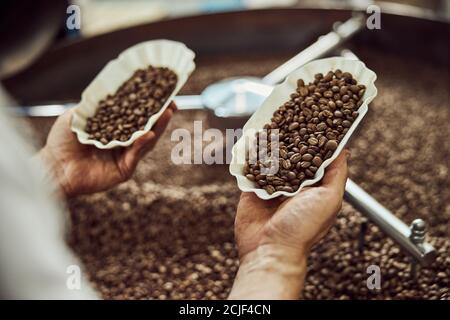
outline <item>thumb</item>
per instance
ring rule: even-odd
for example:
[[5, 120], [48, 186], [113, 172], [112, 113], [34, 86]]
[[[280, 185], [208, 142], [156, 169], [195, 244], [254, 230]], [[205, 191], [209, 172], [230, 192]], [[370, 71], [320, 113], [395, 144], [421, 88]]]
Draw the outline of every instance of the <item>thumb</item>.
[[348, 175], [348, 171], [347, 162], [350, 156], [350, 150], [344, 149], [341, 153], [331, 164], [326, 170], [325, 174], [322, 181], [322, 186], [330, 189], [334, 191], [339, 193], [344, 194], [345, 186]]
[[156, 135], [154, 131], [149, 131], [138, 139], [129, 147], [121, 154], [119, 161], [119, 165], [124, 167], [128, 172], [132, 173], [136, 167], [138, 163], [141, 158], [145, 153], [144, 151], [147, 145], [151, 143], [155, 139]]

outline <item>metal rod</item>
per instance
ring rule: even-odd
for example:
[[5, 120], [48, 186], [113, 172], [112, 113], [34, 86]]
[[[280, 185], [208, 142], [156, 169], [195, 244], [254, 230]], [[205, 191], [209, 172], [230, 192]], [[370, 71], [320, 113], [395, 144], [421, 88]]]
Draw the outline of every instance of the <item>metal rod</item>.
[[[37, 117], [55, 117], [60, 115], [72, 107], [76, 106], [76, 103], [72, 102], [67, 103], [57, 104], [42, 105], [30, 106], [14, 106], [8, 107], [11, 112], [14, 116]], [[173, 98], [179, 110], [188, 110], [203, 109], [203, 105], [202, 100], [200, 95], [186, 95], [182, 96], [177, 96]]]
[[411, 239], [411, 229], [361, 188], [351, 180], [349, 178], [346, 185], [344, 198], [376, 225], [386, 234], [396, 242], [408, 253], [422, 265], [428, 265], [436, 258], [436, 251], [432, 245], [426, 242], [416, 244]]
[[262, 80], [268, 84], [274, 85], [283, 80], [294, 70], [311, 61], [325, 55], [339, 46], [348, 39], [363, 28], [364, 24], [364, 14], [358, 14], [343, 23], [338, 23], [334, 25], [334, 30], [327, 34], [322, 36], [315, 42], [295, 56], [265, 76]]

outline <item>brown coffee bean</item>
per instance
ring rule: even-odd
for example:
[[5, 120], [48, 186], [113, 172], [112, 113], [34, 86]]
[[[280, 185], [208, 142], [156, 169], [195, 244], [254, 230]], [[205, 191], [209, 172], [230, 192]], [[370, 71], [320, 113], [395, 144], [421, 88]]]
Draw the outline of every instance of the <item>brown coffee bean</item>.
[[262, 186], [266, 186], [267, 185], [267, 181], [265, 180], [257, 180], [258, 185]]
[[312, 163], [307, 161], [303, 161], [300, 163], [302, 169], [303, 168], [308, 168], [311, 164]]
[[337, 148], [338, 144], [336, 140], [330, 140], [326, 143], [325, 148], [327, 150], [329, 150], [333, 151]]
[[316, 129], [319, 131], [324, 131], [328, 128], [326, 124], [324, 122], [320, 122], [322, 123], [317, 124]]
[[269, 193], [270, 194], [274, 194], [272, 193], [276, 192], [276, 190], [274, 186], [270, 185], [267, 185], [263, 187], [265, 191]]
[[288, 186], [280, 186], [276, 187], [277, 192], [278, 191], [282, 191], [290, 193], [294, 192], [293, 188]]
[[[302, 158], [302, 157], [301, 153], [297, 153], [293, 154], [290, 158], [290, 162], [294, 164], [298, 163]], [[306, 153], [306, 150], [305, 151]]]
[[291, 168], [291, 164], [290, 160], [286, 159], [283, 159], [282, 161], [282, 165], [284, 169], [289, 169]]
[[302, 155], [308, 151], [308, 147], [304, 145], [300, 148], [299, 154], [300, 153]]
[[299, 127], [299, 123], [298, 122], [294, 122], [290, 124], [288, 128], [289, 131], [292, 131], [298, 128]]
[[315, 138], [313, 137], [308, 139], [308, 143], [311, 145], [316, 145], [318, 144], [318, 140]]
[[296, 178], [296, 173], [293, 171], [289, 171], [287, 174], [287, 176], [288, 180], [292, 180]]
[[284, 183], [284, 180], [278, 177], [274, 177], [271, 182], [272, 185], [275, 186], [279, 186], [284, 185], [285, 181]]
[[313, 178], [315, 175], [315, 173], [308, 169], [306, 169], [305, 172], [306, 177]]
[[325, 145], [328, 140], [327, 137], [323, 136], [321, 137], [320, 137], [318, 146], [320, 147], [318, 148], [321, 148]]
[[304, 86], [300, 87], [299, 92], [302, 97], [303, 97], [307, 96], [309, 92], [307, 87], [302, 87]]
[[313, 166], [320, 167], [322, 163], [322, 159], [318, 156], [316, 156], [312, 159], [312, 163], [315, 165]]
[[350, 128], [352, 124], [350, 121], [346, 120], [342, 121], [342, 126], [345, 128]]
[[301, 159], [304, 161], [311, 161], [313, 159], [313, 155], [312, 155], [308, 153], [307, 153], [303, 155]]
[[316, 172], [318, 168], [316, 166], [310, 165], [312, 166], [308, 167], [308, 171], [309, 170], [314, 173]]

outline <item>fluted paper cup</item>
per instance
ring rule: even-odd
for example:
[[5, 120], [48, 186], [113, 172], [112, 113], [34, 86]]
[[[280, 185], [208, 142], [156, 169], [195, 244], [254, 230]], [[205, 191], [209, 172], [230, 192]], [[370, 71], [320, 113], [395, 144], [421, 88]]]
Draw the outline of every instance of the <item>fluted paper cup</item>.
[[[296, 70], [290, 74], [284, 82], [276, 86], [261, 106], [252, 116], [245, 125], [243, 129], [243, 135], [232, 148], [232, 160], [230, 166], [230, 173], [236, 177], [238, 186], [241, 191], [248, 192], [253, 192], [260, 198], [266, 200], [275, 198], [282, 195], [290, 197], [299, 193], [303, 187], [313, 185], [323, 178], [326, 167], [336, 159], [357, 127], [368, 111], [368, 105], [377, 96], [377, 90], [374, 83], [377, 76], [373, 71], [366, 67], [363, 62], [339, 57], [332, 57], [313, 61]], [[366, 86], [366, 90], [363, 98], [363, 104], [358, 108], [359, 115], [353, 123], [333, 154], [331, 158], [325, 160], [316, 172], [314, 178], [305, 180], [301, 184], [298, 190], [292, 193], [281, 191], [277, 191], [272, 194], [270, 194], [255, 183], [247, 179], [243, 172], [244, 165], [247, 152], [245, 142], [251, 140], [256, 131], [262, 129], [265, 124], [269, 123], [274, 112], [282, 105], [290, 99], [290, 95], [296, 91], [298, 79], [303, 79], [306, 84], [314, 80], [314, 75], [318, 73], [326, 74], [329, 70], [334, 71], [338, 69], [351, 73], [358, 83]]]
[[[125, 147], [130, 145], [136, 140], [150, 130], [185, 83], [195, 68], [194, 58], [195, 56], [194, 52], [188, 48], [182, 43], [169, 40], [153, 40], [138, 44], [129, 48], [123, 52], [115, 59], [109, 62], [83, 92], [79, 104], [76, 106], [72, 121], [72, 131], [76, 133], [79, 141], [83, 144], [93, 145], [101, 149], [109, 149], [117, 147]], [[114, 94], [119, 87], [132, 76], [136, 70], [146, 68], [150, 65], [157, 67], [167, 67], [176, 73], [178, 77], [176, 87], [158, 112], [150, 117], [143, 130], [135, 131], [127, 141], [112, 140], [108, 144], [104, 145], [100, 141], [89, 139], [89, 134], [85, 132], [86, 123], [88, 118], [94, 115], [98, 107], [98, 102], [103, 99], [109, 94]]]

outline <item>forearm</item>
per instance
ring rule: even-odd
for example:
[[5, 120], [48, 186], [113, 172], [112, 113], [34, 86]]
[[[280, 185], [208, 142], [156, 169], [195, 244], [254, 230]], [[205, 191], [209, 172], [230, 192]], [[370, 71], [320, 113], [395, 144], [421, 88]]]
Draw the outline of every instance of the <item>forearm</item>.
[[306, 254], [300, 254], [297, 252], [293, 255], [269, 246], [262, 246], [255, 251], [248, 254], [242, 259], [229, 299], [299, 299], [303, 288], [304, 280], [306, 273]]

